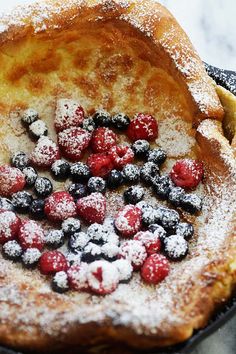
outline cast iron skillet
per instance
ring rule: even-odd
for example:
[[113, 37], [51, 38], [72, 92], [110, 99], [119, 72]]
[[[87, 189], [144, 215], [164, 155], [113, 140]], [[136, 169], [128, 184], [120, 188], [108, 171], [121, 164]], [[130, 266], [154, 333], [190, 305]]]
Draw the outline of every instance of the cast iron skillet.
[[[196, 331], [190, 339], [183, 343], [170, 347], [164, 349], [160, 351], [152, 351], [147, 354], [189, 354], [196, 345], [208, 336], [218, 329], [235, 315], [236, 315], [236, 295], [219, 310], [204, 329]], [[214, 67], [205, 63], [205, 66], [208, 73], [216, 82], [218, 84], [224, 87], [235, 95], [236, 95], [236, 72], [230, 71], [225, 70]], [[15, 351], [7, 348], [0, 346], [0, 354], [23, 354], [25, 353]]]

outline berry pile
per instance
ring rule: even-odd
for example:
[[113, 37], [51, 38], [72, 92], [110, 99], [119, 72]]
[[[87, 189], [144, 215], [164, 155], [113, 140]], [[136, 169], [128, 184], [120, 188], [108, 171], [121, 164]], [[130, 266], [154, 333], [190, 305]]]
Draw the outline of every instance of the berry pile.
[[[0, 240], [4, 257], [13, 261], [21, 261], [26, 268], [33, 268], [37, 266], [42, 274], [52, 276], [52, 289], [60, 293], [71, 289], [77, 291], [90, 291], [96, 294], [103, 295], [113, 292], [121, 282], [125, 283], [130, 280], [134, 271], [139, 271], [142, 278], [147, 284], [157, 284], [168, 275], [171, 261], [181, 260], [188, 254], [188, 242], [195, 232], [191, 223], [181, 222], [178, 211], [160, 205], [155, 208], [144, 201], [145, 187], [150, 186], [157, 197], [189, 213], [200, 212], [202, 205], [202, 199], [189, 191], [197, 187], [203, 177], [203, 166], [200, 161], [188, 159], [178, 160], [174, 165], [169, 175], [161, 174], [161, 167], [168, 155], [162, 148], [151, 148], [150, 143], [158, 137], [158, 123], [153, 116], [140, 113], [131, 120], [126, 114], [119, 113], [112, 116], [104, 110], [97, 110], [92, 117], [86, 117], [83, 107], [76, 101], [69, 99], [60, 99], [57, 103], [54, 123], [57, 134], [57, 144], [47, 137], [48, 131], [47, 127], [34, 109], [27, 109], [22, 116], [22, 122], [28, 129], [30, 137], [36, 140], [35, 147], [29, 156], [21, 151], [14, 153], [11, 159], [11, 165], [0, 165]], [[127, 186], [123, 194], [125, 206], [119, 211], [114, 219], [106, 218], [106, 194], [108, 190], [113, 190], [123, 185]], [[51, 179], [39, 175], [37, 169], [50, 169], [52, 179], [59, 181], [72, 180], [65, 191], [55, 191]], [[56, 229], [45, 230], [35, 221], [45, 219], [57, 225]], [[119, 131], [131, 140], [131, 145], [119, 145]], [[29, 214], [32, 219], [21, 219], [16, 213]], [[80, 160], [88, 150], [90, 154], [85, 163]], [[81, 221], [88, 226], [81, 229]], [[23, 188], [32, 189], [31, 193]], [[63, 160], [61, 156], [71, 161]], [[138, 159], [140, 164], [134, 164]]]

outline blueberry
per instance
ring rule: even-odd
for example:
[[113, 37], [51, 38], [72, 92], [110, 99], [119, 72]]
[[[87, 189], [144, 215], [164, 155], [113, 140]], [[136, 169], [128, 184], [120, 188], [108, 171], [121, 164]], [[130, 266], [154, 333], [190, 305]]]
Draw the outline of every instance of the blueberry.
[[179, 187], [173, 187], [169, 189], [171, 190], [170, 191], [168, 197], [169, 201], [175, 206], [180, 206], [182, 200], [185, 194], [185, 192], [183, 188]]
[[22, 261], [25, 267], [28, 268], [34, 268], [37, 264], [41, 256], [41, 252], [36, 248], [29, 248], [23, 253], [22, 257]]
[[140, 173], [140, 177], [143, 182], [148, 185], [151, 185], [156, 177], [159, 177], [159, 168], [155, 163], [151, 162], [146, 162], [141, 168]]
[[22, 254], [22, 249], [20, 245], [17, 241], [13, 240], [12, 240], [5, 243], [2, 248], [3, 254], [4, 257], [13, 261], [15, 261], [19, 260]]
[[89, 168], [85, 163], [79, 162], [76, 163], [72, 164], [70, 169], [71, 175], [73, 180], [77, 182], [85, 182], [89, 179], [91, 174]]
[[86, 196], [87, 196], [88, 193], [87, 186], [84, 185], [79, 183], [74, 183], [70, 184], [67, 190], [72, 196], [75, 200], [79, 200], [77, 199], [82, 198]]
[[52, 287], [53, 291], [57, 292], [58, 293], [64, 293], [69, 290], [69, 286], [67, 273], [64, 271], [58, 271], [54, 276], [52, 280]]
[[154, 149], [149, 151], [147, 155], [147, 158], [149, 162], [153, 162], [158, 165], [161, 165], [166, 160], [167, 156], [166, 152], [162, 149], [160, 148], [156, 148]]
[[148, 203], [144, 201], [141, 201], [137, 203], [136, 206], [143, 212], [148, 209], [152, 209], [152, 208]]
[[192, 224], [190, 223], [184, 222], [182, 222], [178, 224], [176, 228], [176, 234], [180, 235], [186, 239], [187, 240], [191, 239], [194, 233], [194, 228]]
[[107, 184], [110, 189], [114, 189], [122, 185], [124, 181], [124, 179], [122, 173], [120, 171], [113, 169], [109, 174], [107, 178]]
[[164, 243], [165, 250], [166, 254], [171, 260], [175, 261], [183, 259], [187, 254], [188, 252], [188, 244], [187, 242], [182, 236], [178, 235], [172, 235], [168, 237], [167, 237]]
[[119, 252], [119, 247], [113, 243], [108, 243], [110, 242], [106, 243], [101, 247], [102, 257], [104, 259], [111, 262], [115, 261]]
[[0, 197], [0, 209], [3, 209], [9, 211], [13, 211], [14, 209], [14, 207], [12, 203], [9, 199], [2, 197]]
[[38, 176], [37, 171], [32, 167], [25, 167], [22, 171], [25, 176], [26, 185], [27, 187], [31, 187], [34, 186], [35, 183]]
[[88, 180], [88, 184], [87, 184], [89, 192], [92, 193], [96, 192], [105, 193], [106, 189], [106, 183], [104, 179], [100, 177], [92, 177]]
[[23, 113], [22, 118], [21, 118], [23, 123], [28, 125], [36, 121], [39, 117], [38, 113], [35, 109], [30, 108], [26, 109]]
[[115, 126], [113, 127], [122, 131], [127, 129], [130, 123], [130, 118], [126, 115], [123, 113], [119, 113], [112, 116], [112, 125]]
[[170, 191], [171, 183], [170, 178], [167, 176], [163, 175], [163, 176], [158, 177], [153, 180], [153, 188], [158, 197], [162, 199], [167, 199]]
[[76, 249], [72, 249], [74, 250], [70, 251], [66, 254], [66, 258], [69, 264], [71, 265], [76, 264], [80, 264], [81, 262], [82, 251], [81, 253], [80, 251]]
[[94, 129], [95, 131], [96, 126], [94, 121], [92, 117], [91, 117], [84, 119], [84, 120], [82, 124], [82, 128], [85, 130], [86, 130], [91, 133], [91, 131], [92, 133]]
[[167, 208], [163, 210], [162, 217], [160, 221], [162, 226], [168, 231], [175, 230], [180, 220], [180, 218], [178, 212], [172, 209], [167, 209]]
[[143, 199], [144, 195], [144, 189], [140, 186], [133, 186], [129, 188], [124, 192], [124, 199], [127, 204], [135, 204], [139, 202]]
[[31, 137], [35, 139], [39, 139], [40, 137], [45, 136], [48, 134], [48, 129], [44, 121], [38, 119], [38, 120], [29, 125], [29, 133]]
[[30, 207], [29, 211], [33, 219], [41, 220], [45, 217], [44, 210], [45, 201], [42, 199], [35, 199], [32, 203]]
[[44, 177], [38, 177], [36, 180], [34, 187], [36, 195], [39, 197], [43, 197], [43, 198], [48, 196], [52, 193], [53, 189], [53, 186], [51, 182], [48, 178]]
[[65, 239], [64, 234], [62, 230], [50, 230], [45, 237], [45, 241], [47, 245], [48, 246], [52, 248], [58, 248], [64, 244]]
[[89, 240], [89, 239], [88, 235], [84, 232], [76, 232], [71, 236], [69, 240], [68, 245], [71, 250], [75, 250], [76, 249], [80, 251], [82, 251], [87, 244], [88, 244]]
[[29, 162], [29, 159], [26, 153], [21, 151], [14, 153], [11, 158], [11, 162], [12, 166], [13, 166], [17, 168], [22, 169], [28, 166]]
[[104, 244], [107, 240], [108, 235], [109, 233], [109, 229], [100, 224], [96, 223], [94, 223], [89, 226], [87, 230], [88, 238], [89, 236], [90, 241], [99, 245]]
[[62, 226], [62, 230], [66, 236], [70, 236], [74, 234], [75, 233], [80, 231], [81, 225], [80, 220], [72, 217], [69, 218], [63, 221]]
[[182, 199], [180, 206], [186, 211], [192, 214], [196, 213], [197, 212], [201, 211], [202, 207], [202, 199], [198, 196], [195, 194], [186, 194]]
[[136, 140], [132, 145], [131, 147], [134, 153], [137, 158], [144, 158], [146, 157], [148, 152], [150, 149], [150, 145], [148, 141], [147, 140], [143, 140], [139, 139], [141, 140]]
[[20, 191], [18, 192], [13, 194], [12, 197], [12, 203], [17, 212], [21, 213], [25, 213], [28, 212], [33, 200], [33, 196], [29, 193], [25, 191]]
[[164, 243], [167, 236], [167, 234], [163, 227], [157, 224], [151, 224], [150, 226], [149, 224], [148, 230], [159, 237], [162, 243]]
[[52, 164], [51, 169], [51, 170], [53, 177], [57, 180], [63, 180], [67, 179], [70, 175], [70, 165], [67, 161], [63, 160], [57, 160]]
[[93, 118], [94, 122], [97, 127], [99, 126], [104, 127], [109, 127], [111, 124], [111, 118], [110, 114], [106, 111], [101, 109], [102, 110], [98, 110], [94, 113]]
[[157, 210], [151, 207], [144, 210], [144, 212], [142, 214], [142, 221], [145, 226], [149, 226], [149, 225], [157, 223], [159, 220], [159, 215]]
[[101, 259], [102, 255], [101, 247], [98, 245], [91, 242], [90, 241], [86, 247], [85, 247], [83, 252], [82, 254], [81, 261], [83, 262], [90, 263], [97, 260]]
[[139, 167], [133, 164], [128, 164], [124, 167], [123, 171], [123, 175], [125, 182], [130, 183], [137, 183], [139, 181], [140, 175], [140, 171]]

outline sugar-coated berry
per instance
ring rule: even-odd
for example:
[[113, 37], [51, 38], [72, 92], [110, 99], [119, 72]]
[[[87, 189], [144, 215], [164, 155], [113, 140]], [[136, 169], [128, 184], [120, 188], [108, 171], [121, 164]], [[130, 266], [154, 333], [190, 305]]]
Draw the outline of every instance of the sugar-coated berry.
[[123, 131], [127, 129], [130, 123], [130, 119], [126, 114], [122, 113], [118, 113], [114, 115], [113, 115], [111, 119], [111, 120], [113, 127], [119, 130]]
[[12, 240], [5, 243], [2, 248], [3, 255], [4, 257], [13, 261], [18, 261], [20, 258], [22, 254], [22, 249], [19, 243], [15, 240]]
[[51, 172], [53, 176], [56, 180], [63, 180], [67, 179], [70, 175], [70, 165], [67, 161], [60, 159], [61, 160], [57, 160], [52, 164], [51, 168]]
[[172, 209], [168, 209], [166, 208], [163, 212], [162, 217], [160, 221], [162, 226], [169, 231], [170, 230], [175, 230], [180, 220], [180, 216], [179, 216], [178, 212]]
[[54, 229], [56, 230], [51, 230], [46, 234], [45, 239], [46, 245], [52, 248], [58, 248], [64, 244], [65, 239], [64, 234], [62, 230], [58, 230]]
[[150, 149], [150, 145], [148, 141], [140, 139], [141, 140], [136, 140], [132, 145], [132, 149], [134, 153], [137, 158], [144, 158], [146, 157], [148, 152]]
[[152, 183], [154, 192], [156, 193], [159, 198], [163, 199], [167, 199], [170, 191], [171, 186], [171, 182], [168, 176], [163, 175], [163, 176], [158, 177], [153, 180]]
[[159, 214], [158, 210], [153, 208], [154, 207], [147, 207], [142, 213], [142, 221], [145, 226], [149, 226], [149, 225], [157, 223], [159, 220]]
[[27, 187], [31, 187], [34, 186], [35, 183], [38, 176], [38, 175], [37, 171], [32, 167], [30, 166], [28, 167], [24, 167], [22, 171], [25, 177], [26, 185]]
[[137, 207], [133, 205], [127, 205], [119, 211], [115, 219], [115, 226], [119, 233], [124, 237], [131, 237], [137, 233], [141, 229], [142, 223], [142, 214], [141, 210]]
[[47, 168], [51, 166], [53, 162], [59, 159], [60, 157], [60, 153], [59, 148], [56, 143], [49, 138], [45, 136], [41, 136], [43, 137], [40, 137], [36, 144], [34, 149], [31, 153], [30, 158], [31, 163], [35, 166], [39, 167], [40, 168]]
[[53, 189], [53, 187], [52, 183], [48, 178], [44, 177], [38, 177], [36, 180], [34, 187], [35, 192], [37, 196], [43, 198], [48, 196], [52, 193]]
[[46, 136], [48, 134], [48, 130], [47, 126], [45, 122], [39, 119], [38, 120], [34, 122], [29, 125], [29, 133], [31, 137], [35, 139], [39, 139], [42, 136]]
[[127, 189], [124, 193], [124, 199], [127, 204], [136, 204], [142, 200], [145, 192], [143, 187], [139, 186], [131, 186], [131, 187]]
[[157, 253], [161, 250], [161, 241], [159, 237], [157, 231], [155, 234], [150, 232], [151, 231], [140, 231], [134, 236], [134, 240], [137, 240], [141, 242], [145, 247], [146, 251], [148, 255], [152, 254]]
[[76, 201], [80, 198], [82, 198], [88, 195], [88, 193], [87, 186], [83, 184], [79, 183], [73, 183], [68, 186], [67, 190], [70, 194]]
[[24, 251], [28, 248], [36, 248], [41, 251], [43, 248], [45, 244], [45, 236], [44, 231], [41, 226], [34, 221], [32, 220], [24, 219], [26, 220], [23, 220], [19, 230], [18, 237], [19, 242]]
[[182, 199], [180, 205], [182, 209], [192, 214], [194, 214], [202, 210], [202, 198], [195, 194], [185, 194]]
[[127, 130], [127, 134], [130, 140], [132, 141], [141, 140], [139, 139], [145, 140], [152, 141], [157, 138], [158, 132], [158, 125], [156, 119], [152, 116], [147, 114], [139, 113], [131, 122]]
[[74, 234], [79, 232], [81, 227], [81, 225], [80, 220], [73, 217], [69, 217], [68, 219], [64, 220], [61, 226], [62, 226], [62, 230], [66, 236], [70, 236]]
[[0, 197], [0, 208], [1, 210], [10, 211], [14, 211], [14, 207], [10, 199], [4, 198], [5, 197]]
[[119, 258], [123, 258], [129, 260], [132, 265], [135, 271], [141, 268], [147, 257], [147, 253], [145, 248], [141, 241], [137, 240], [128, 240], [121, 245], [119, 253]]
[[96, 223], [94, 223], [90, 225], [87, 230], [87, 234], [91, 242], [101, 245], [107, 242], [109, 230], [103, 225]]
[[77, 212], [78, 214], [83, 220], [89, 224], [95, 223], [99, 223], [100, 224], [104, 222], [106, 211], [106, 198], [100, 193], [93, 193], [88, 196], [80, 199], [77, 202]]
[[67, 261], [65, 257], [60, 251], [55, 250], [53, 251], [47, 251], [41, 255], [39, 264], [40, 272], [45, 275], [54, 274], [57, 272], [62, 271], [67, 271], [68, 267], [68, 265]]
[[91, 175], [90, 170], [87, 164], [86, 164], [82, 162], [78, 162], [73, 164], [72, 164], [70, 168], [70, 172], [73, 180], [77, 182], [85, 182], [89, 179]]
[[52, 280], [52, 287], [53, 291], [57, 292], [58, 293], [63, 293], [69, 290], [69, 286], [67, 273], [64, 271], [58, 271], [54, 276]]
[[44, 211], [45, 201], [42, 199], [35, 199], [31, 204], [29, 210], [29, 214], [30, 212], [31, 217], [37, 220], [42, 220], [45, 216]]
[[178, 224], [176, 228], [176, 234], [182, 236], [187, 240], [191, 239], [194, 233], [194, 228], [192, 224], [190, 223], [184, 222], [182, 222]]
[[87, 278], [88, 280], [88, 284], [91, 291], [95, 293], [100, 295], [104, 295], [112, 293], [117, 287], [119, 282], [119, 274], [117, 269], [113, 264], [108, 262], [109, 261], [101, 260], [100, 261], [96, 261], [90, 264], [88, 268]]
[[185, 194], [185, 192], [183, 188], [179, 187], [171, 187], [168, 196], [168, 200], [175, 206], [180, 206], [182, 200]]
[[146, 162], [141, 168], [140, 173], [140, 177], [142, 181], [143, 182], [148, 185], [151, 185], [156, 178], [159, 177], [159, 168], [155, 163], [151, 162]]
[[82, 123], [84, 119], [84, 112], [83, 108], [78, 101], [72, 99], [62, 98], [64, 99], [59, 99], [57, 102], [54, 123], [56, 131], [58, 132], [62, 131], [71, 127], [79, 127]]
[[20, 219], [14, 212], [5, 210], [0, 210], [0, 244], [3, 244], [8, 241], [15, 239], [17, 236], [21, 225], [21, 221]]
[[80, 291], [87, 290], [88, 288], [88, 282], [87, 278], [88, 268], [88, 264], [81, 262], [83, 263], [77, 264], [75, 264], [70, 267], [67, 272], [69, 285], [71, 289], [75, 290], [76, 291]]
[[20, 213], [26, 213], [28, 212], [33, 200], [33, 197], [29, 192], [25, 191], [20, 191], [18, 192], [13, 194], [12, 197], [12, 203], [14, 207], [15, 210]]
[[88, 182], [87, 186], [90, 193], [98, 192], [103, 193], [105, 193], [106, 189], [106, 182], [103, 178], [99, 177], [91, 177], [88, 181]]
[[77, 264], [80, 264], [81, 262], [81, 260], [82, 252], [76, 249], [74, 249], [67, 252], [66, 257], [67, 261], [70, 266]]
[[119, 252], [119, 248], [116, 244], [108, 242], [101, 246], [102, 258], [110, 262], [112, 262], [116, 260]]
[[166, 237], [167, 237], [167, 234], [163, 227], [157, 224], [151, 224], [150, 226], [149, 224], [148, 230], [153, 233], [155, 237], [158, 236], [158, 237], [162, 243], [164, 242]]
[[82, 251], [87, 244], [88, 244], [89, 240], [89, 236], [84, 232], [77, 232], [73, 234], [69, 237], [68, 245], [71, 250], [77, 250]]
[[159, 283], [166, 278], [166, 277], [169, 273], [170, 269], [169, 263], [165, 256], [164, 256], [160, 254], [151, 254], [146, 260], [141, 270], [141, 276], [144, 281], [148, 284], [153, 284], [155, 285]]
[[107, 152], [115, 145], [116, 145], [118, 138], [117, 136], [111, 129], [103, 127], [98, 127], [93, 133], [90, 145], [94, 153], [102, 153]]
[[119, 170], [120, 170], [128, 164], [133, 162], [134, 158], [134, 153], [130, 146], [120, 145], [122, 146], [113, 146], [108, 152], [109, 155], [115, 168]]
[[107, 184], [108, 188], [112, 189], [116, 189], [118, 187], [122, 185], [124, 180], [122, 172], [121, 172], [117, 170], [113, 169], [109, 174], [107, 177]]
[[166, 254], [170, 259], [175, 261], [183, 259], [187, 254], [188, 252], [188, 242], [180, 235], [172, 235], [168, 237], [167, 237], [164, 243], [165, 250]]
[[158, 165], [160, 165], [165, 162], [166, 158], [167, 158], [167, 154], [163, 149], [159, 148], [155, 148], [155, 149], [150, 150], [148, 154], [147, 155], [147, 160], [150, 162], [152, 162]]
[[97, 126], [105, 127], [109, 127], [111, 124], [111, 118], [110, 114], [106, 111], [102, 109], [101, 109], [99, 110], [98, 110], [94, 113], [93, 118], [94, 121], [96, 126], [99, 127]]
[[26, 109], [23, 113], [21, 118], [23, 123], [27, 124], [28, 125], [29, 125], [36, 121], [39, 117], [38, 113], [35, 109], [31, 108], [27, 108], [29, 109]]
[[44, 211], [47, 217], [50, 221], [59, 222], [68, 219], [69, 217], [73, 217], [76, 216], [76, 205], [73, 198], [68, 192], [62, 191], [58, 191], [53, 193], [45, 200], [45, 204]]
[[140, 175], [140, 171], [139, 167], [133, 164], [127, 164], [124, 168], [122, 172], [123, 172], [123, 175], [125, 182], [130, 183], [137, 183], [139, 181]]
[[152, 208], [147, 202], [142, 200], [143, 201], [141, 201], [136, 204], [136, 208], [137, 206], [142, 212], [142, 214], [145, 210], [152, 209]]
[[86, 263], [90, 263], [95, 261], [101, 259], [102, 255], [101, 247], [98, 245], [91, 242], [89, 242], [85, 247], [82, 254], [81, 261]]
[[25, 251], [22, 255], [22, 261], [25, 267], [28, 268], [34, 268], [37, 264], [41, 256], [41, 253], [39, 249], [35, 248], [29, 248], [25, 250]]
[[96, 126], [94, 121], [92, 117], [89, 117], [85, 119], [84, 120], [82, 124], [82, 128], [90, 133], [91, 133], [95, 130]]
[[88, 166], [89, 166], [92, 176], [102, 177], [104, 178], [108, 176], [110, 172], [114, 167], [111, 157], [106, 153], [95, 153], [97, 154], [92, 154], [88, 157], [87, 162]]
[[177, 161], [172, 168], [171, 173], [170, 171], [170, 176], [173, 182], [178, 186], [184, 188], [196, 188], [202, 179], [204, 174], [203, 163], [199, 161], [190, 159], [183, 159]]
[[131, 264], [131, 262], [126, 259], [122, 259], [122, 258], [113, 262], [113, 266], [114, 264], [117, 269], [119, 274], [119, 279], [120, 283], [126, 283], [131, 279], [133, 272], [133, 268]]
[[1, 165], [0, 168], [0, 196], [4, 197], [8, 197], [17, 192], [23, 190], [24, 187], [26, 183], [24, 174], [22, 173], [20, 169], [6, 165]]
[[11, 158], [11, 162], [12, 166], [17, 168], [22, 169], [28, 166], [29, 162], [29, 158], [27, 154], [25, 152], [19, 151], [13, 154]]

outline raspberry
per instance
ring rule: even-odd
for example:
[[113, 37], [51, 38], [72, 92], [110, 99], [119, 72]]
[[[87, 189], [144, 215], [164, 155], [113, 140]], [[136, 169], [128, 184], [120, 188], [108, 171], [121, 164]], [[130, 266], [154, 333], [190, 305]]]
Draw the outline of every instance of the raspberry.
[[42, 250], [44, 246], [45, 242], [45, 237], [44, 232], [41, 226], [34, 221], [26, 219], [22, 221], [22, 224], [19, 230], [18, 238], [20, 244], [24, 251], [28, 248], [37, 248], [38, 250]]
[[65, 257], [61, 252], [57, 251], [46, 251], [48, 252], [43, 253], [40, 259], [39, 265], [40, 271], [42, 274], [46, 275], [53, 274], [60, 271], [67, 271], [68, 267], [67, 261]]
[[116, 229], [120, 232], [123, 237], [130, 237], [136, 234], [141, 228], [141, 224], [142, 214], [141, 210], [137, 207], [133, 205], [127, 205], [122, 209], [121, 209], [115, 219], [115, 225]]
[[145, 248], [141, 242], [137, 240], [130, 240], [125, 242], [121, 245], [119, 254], [119, 258], [123, 258], [126, 259], [131, 262], [132, 265], [135, 271], [141, 268], [147, 257], [147, 253]]
[[52, 194], [46, 199], [45, 204], [44, 211], [50, 221], [59, 222], [65, 220], [70, 217], [72, 217], [76, 215], [76, 205], [73, 198], [68, 192], [62, 191], [57, 191]]
[[153, 116], [146, 114], [139, 113], [131, 122], [127, 130], [127, 134], [130, 140], [133, 141], [139, 140], [139, 139], [151, 141], [157, 138], [158, 134], [158, 125], [156, 120]]
[[19, 217], [13, 212], [0, 209], [0, 244], [4, 244], [6, 242], [10, 240], [13, 240], [17, 236], [21, 223], [21, 221]]
[[95, 223], [99, 223], [99, 224], [103, 223], [104, 219], [105, 219], [106, 207], [106, 200], [104, 196], [100, 193], [92, 193], [92, 194], [86, 197], [82, 198], [77, 201], [77, 211], [78, 215], [82, 218], [88, 223], [90, 224]]
[[90, 171], [93, 176], [101, 177], [105, 177], [110, 173], [114, 166], [113, 165], [111, 158], [105, 153], [99, 153], [95, 154], [91, 154], [88, 158], [87, 163], [89, 167]]
[[134, 237], [134, 240], [139, 240], [145, 247], [148, 255], [154, 254], [160, 251], [161, 247], [161, 241], [159, 237], [158, 238], [158, 233], [154, 234], [149, 231], [140, 231], [142, 232], [138, 232]]
[[0, 195], [3, 196], [7, 197], [12, 195], [12, 194], [17, 192], [23, 190], [24, 187], [26, 183], [24, 174], [17, 168], [11, 167], [7, 165], [3, 165], [1, 166], [0, 167]]
[[84, 111], [81, 105], [77, 101], [70, 99], [59, 99], [57, 102], [56, 112], [54, 122], [55, 128], [57, 132], [59, 132], [68, 128], [73, 127], [77, 127], [81, 125], [84, 119]]
[[88, 278], [88, 282], [90, 290], [97, 294], [102, 295], [110, 294], [111, 293], [117, 288], [119, 281], [119, 274], [117, 269], [113, 264], [108, 262], [109, 261], [100, 260], [102, 261], [96, 261], [90, 264], [88, 268], [88, 272], [87, 276]]
[[92, 150], [96, 153], [106, 152], [110, 150], [110, 148], [117, 144], [117, 136], [113, 131], [108, 128], [102, 127], [99, 128], [97, 128], [93, 133], [92, 139], [91, 140], [91, 144]]
[[87, 131], [81, 128], [77, 127], [73, 127], [67, 129], [63, 131], [58, 134], [58, 144], [61, 150], [63, 155], [67, 158], [73, 161], [79, 161], [82, 156], [84, 152], [84, 151], [88, 146], [90, 142], [91, 136], [91, 134]]
[[183, 160], [178, 160], [173, 167], [170, 173], [170, 176], [173, 182], [178, 186], [184, 188], [196, 188], [198, 184], [199, 184], [203, 177], [204, 170], [203, 167], [203, 163], [199, 161], [190, 159], [181, 159]]
[[169, 273], [169, 269], [170, 269], [168, 260], [165, 256], [158, 254], [151, 254], [146, 260], [141, 270], [141, 276], [146, 283], [151, 284], [157, 284], [163, 280]]
[[129, 163], [131, 163], [134, 159], [134, 153], [132, 149], [128, 146], [115, 146], [111, 148], [108, 153], [115, 167], [120, 170], [121, 169]]
[[89, 289], [88, 288], [87, 276], [88, 264], [82, 262], [81, 264], [77, 264], [73, 265], [68, 269], [67, 273], [68, 277], [68, 281], [71, 289], [78, 291], [81, 291]]
[[53, 164], [53, 162], [60, 158], [60, 154], [59, 149], [56, 143], [51, 140], [50, 138], [44, 136], [40, 137], [35, 147], [30, 156], [31, 163], [38, 167], [44, 168], [49, 167]]

